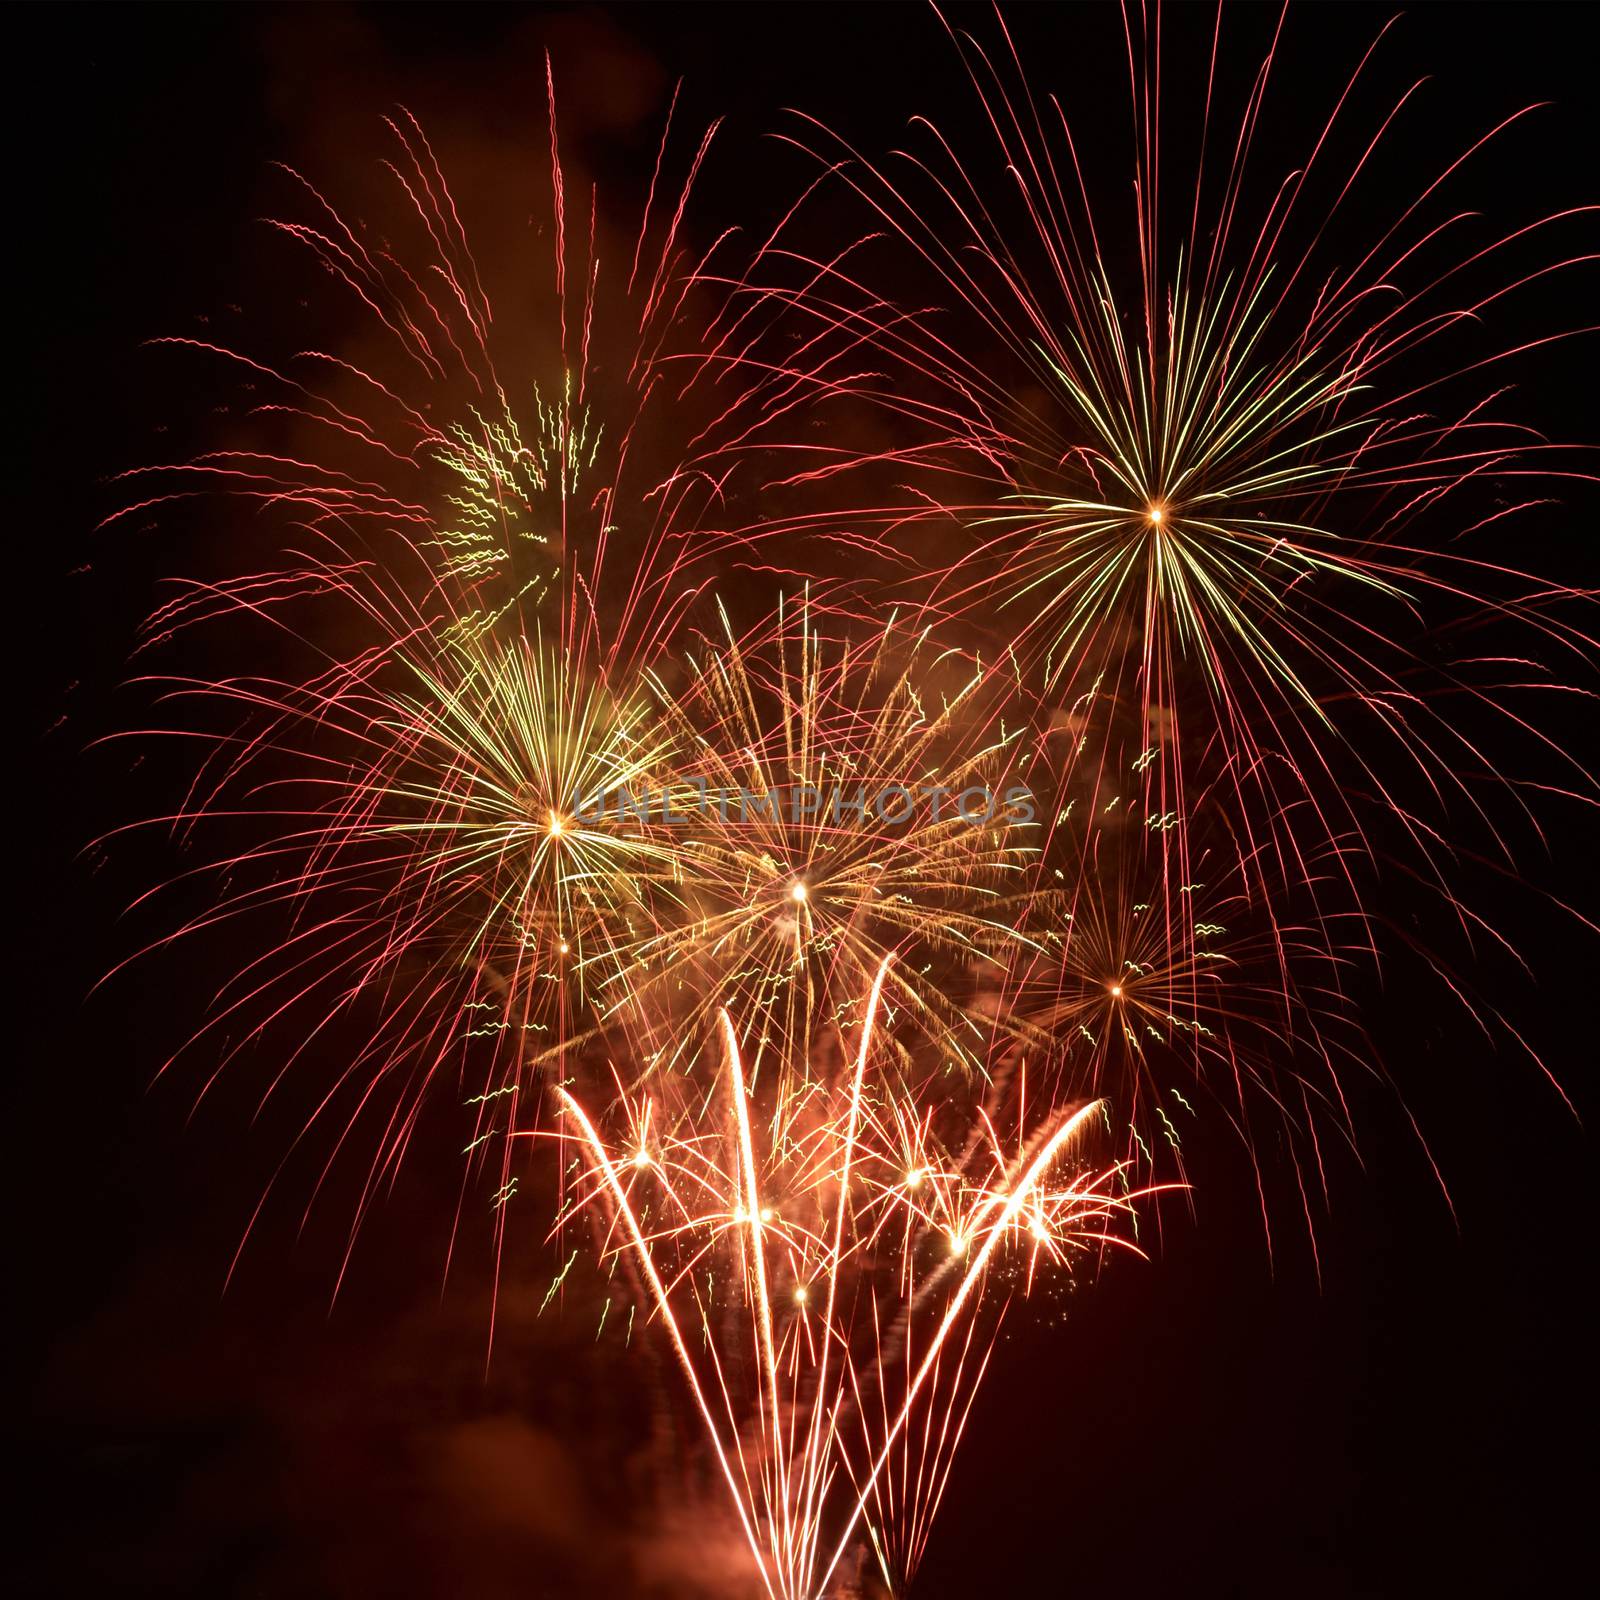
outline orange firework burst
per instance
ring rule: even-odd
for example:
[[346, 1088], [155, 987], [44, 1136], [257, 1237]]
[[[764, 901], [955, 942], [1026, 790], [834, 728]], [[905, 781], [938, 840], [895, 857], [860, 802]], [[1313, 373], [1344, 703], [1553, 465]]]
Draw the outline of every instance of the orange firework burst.
[[690, 806], [678, 830], [682, 891], [617, 987], [673, 1039], [693, 1041], [717, 1007], [732, 1006], [760, 1033], [752, 1076], [769, 1048], [782, 1061], [808, 1058], [813, 1028], [847, 1022], [887, 953], [901, 956], [889, 973], [889, 1002], [942, 1064], [974, 1065], [983, 1049], [982, 1029], [962, 997], [975, 992], [974, 969], [1001, 971], [1022, 943], [1037, 857], [1033, 796], [1021, 779], [1029, 756], [1025, 730], [994, 671], [889, 623], [857, 641], [838, 636], [809, 602], [780, 606], [776, 621], [751, 640], [737, 639], [724, 616], [722, 638], [701, 638], [687, 647], [688, 666], [667, 687], [665, 665], [656, 675], [661, 716], [682, 755], [678, 773]]
[[1038, 1270], [1065, 1267], [1076, 1253], [1122, 1243], [1111, 1227], [1139, 1199], [1122, 1181], [1122, 1166], [1086, 1167], [1078, 1146], [1103, 1109], [1096, 1101], [1025, 1118], [1025, 1096], [992, 1108], [909, 1085], [873, 1041], [890, 962], [874, 979], [853, 1060], [825, 1078], [798, 1071], [766, 1097], [754, 1093], [732, 1018], [720, 1018], [725, 1072], [717, 1112], [698, 1111], [687, 1128], [648, 1097], [622, 1096], [612, 1119], [601, 1118], [568, 1088], [558, 1091], [570, 1128], [559, 1136], [577, 1151], [583, 1174], [562, 1220], [593, 1211], [604, 1251], [628, 1254], [674, 1349], [769, 1594], [799, 1600], [822, 1594], [863, 1521], [892, 1579], [907, 1580], [919, 1557], [988, 1347], [976, 1324], [985, 1307], [1031, 1285]]

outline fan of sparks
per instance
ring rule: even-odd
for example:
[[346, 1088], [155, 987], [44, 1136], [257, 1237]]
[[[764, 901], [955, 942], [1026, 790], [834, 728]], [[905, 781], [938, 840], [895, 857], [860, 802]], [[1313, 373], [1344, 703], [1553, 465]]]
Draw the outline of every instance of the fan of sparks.
[[897, 1591], [913, 1577], [993, 1340], [993, 1307], [1079, 1254], [1127, 1244], [1116, 1227], [1137, 1201], [1120, 1163], [1096, 1169], [1081, 1148], [1105, 1114], [1099, 1103], [1029, 1111], [1025, 1080], [982, 1095], [936, 1092], [909, 1080], [875, 1038], [889, 962], [875, 975], [853, 1056], [820, 1073], [791, 1074], [765, 1095], [748, 1081], [740, 1039], [728, 1011], [719, 1016], [724, 1069], [712, 1103], [685, 1119], [648, 1092], [619, 1095], [607, 1118], [598, 1118], [572, 1090], [558, 1091], [579, 1175], [562, 1221], [593, 1214], [603, 1252], [626, 1255], [681, 1367], [768, 1594], [794, 1600], [824, 1594], [863, 1523], [886, 1582]]

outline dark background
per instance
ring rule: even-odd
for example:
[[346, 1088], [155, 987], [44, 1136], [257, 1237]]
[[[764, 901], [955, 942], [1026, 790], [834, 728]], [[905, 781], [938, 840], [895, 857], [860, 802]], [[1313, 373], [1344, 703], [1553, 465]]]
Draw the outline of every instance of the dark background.
[[[21, 693], [12, 849], [19, 1042], [9, 1076], [10, 1271], [22, 1540], [7, 1541], [10, 1593], [286, 1596], [741, 1594], [715, 1493], [665, 1499], [680, 1450], [658, 1402], [663, 1369], [595, 1342], [585, 1313], [537, 1312], [551, 1268], [531, 1245], [508, 1273], [493, 1364], [484, 1372], [488, 1267], [469, 1253], [440, 1292], [453, 1183], [449, 1137], [421, 1144], [329, 1309], [345, 1235], [333, 1212], [298, 1235], [301, 1193], [270, 1210], [226, 1297], [221, 1284], [244, 1223], [294, 1129], [225, 1088], [190, 1121], [194, 1078], [148, 1087], [226, 948], [142, 969], [86, 1000], [88, 987], [135, 942], [117, 912], [160, 865], [148, 852], [83, 848], [129, 813], [141, 776], [86, 747], [126, 719], [117, 687], [135, 624], [181, 556], [154, 537], [90, 532], [117, 500], [105, 476], [168, 450], [163, 430], [207, 403], [138, 345], [151, 334], [202, 331], [272, 283], [257, 223], [271, 157], [344, 176], [372, 157], [376, 115], [404, 100], [479, 198], [545, 171], [541, 49], [554, 48], [569, 146], [625, 204], [636, 200], [672, 81], [685, 74], [685, 120], [731, 118], [693, 226], [769, 217], [795, 176], [762, 137], [795, 104], [880, 148], [921, 108], [955, 120], [962, 85], [931, 16], [915, 7], [124, 7], [16, 11], [8, 74], [13, 410], [8, 599]], [[1398, 967], [1366, 1019], [1451, 1188], [1454, 1220], [1395, 1099], [1372, 1093], [1361, 1162], [1336, 1156], [1317, 1272], [1303, 1234], [1265, 1250], [1250, 1171], [1235, 1148], [1195, 1146], [1198, 1226], [1174, 1214], [1151, 1263], [1123, 1262], [1074, 1300], [1065, 1326], [1020, 1310], [978, 1405], [922, 1575], [918, 1594], [1506, 1595], [1547, 1589], [1589, 1559], [1591, 1143], [1526, 1057], [1495, 1047]], [[1432, 74], [1415, 142], [1445, 149], [1531, 99], [1556, 102], [1464, 185], [1471, 202], [1518, 215], [1592, 199], [1595, 145], [1582, 7], [1416, 7], [1386, 43], [1380, 89]], [[1473, 976], [1591, 1112], [1595, 939], [1538, 901], [1542, 889], [1593, 908], [1592, 823], [1552, 803], [1548, 849], [1526, 838], [1523, 894], [1486, 880], [1477, 902], [1523, 949], [1532, 978], [1484, 952]], [[1126, 120], [1115, 11], [1034, 7], [1018, 25], [1031, 71]], [[1342, 5], [1292, 13], [1278, 94], [1300, 138], [1390, 11]], [[1517, 413], [1563, 438], [1594, 438], [1589, 345], [1524, 363]], [[1546, 565], [1594, 581], [1592, 490], [1545, 514]], [[1508, 310], [1510, 337], [1592, 319], [1593, 272]], [[1404, 140], [1383, 179], [1401, 200], [1417, 187]], [[1290, 1178], [1268, 1158], [1273, 1213], [1294, 1215]], [[1210, 15], [1177, 14], [1174, 38], [1207, 39]], [[1265, 7], [1238, 24], [1259, 39]]]

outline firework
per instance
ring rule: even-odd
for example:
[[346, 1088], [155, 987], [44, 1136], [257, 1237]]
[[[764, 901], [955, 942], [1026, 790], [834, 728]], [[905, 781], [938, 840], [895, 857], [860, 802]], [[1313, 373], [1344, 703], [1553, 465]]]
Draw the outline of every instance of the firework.
[[[672, 860], [680, 836], [634, 823], [600, 827], [592, 801], [609, 792], [662, 786], [679, 756], [642, 675], [698, 591], [687, 539], [716, 484], [683, 466], [651, 366], [706, 259], [684, 260], [679, 221], [712, 133], [694, 151], [675, 194], [666, 135], [637, 239], [607, 250], [594, 197], [571, 194], [557, 144], [554, 78], [550, 78], [550, 272], [510, 315], [490, 300], [442, 169], [420, 127], [403, 111], [391, 119], [384, 227], [351, 221], [307, 179], [285, 168], [298, 208], [269, 226], [304, 252], [367, 324], [361, 362], [317, 348], [270, 360], [223, 341], [161, 340], [236, 381], [239, 439], [231, 447], [122, 476], [130, 498], [107, 523], [203, 517], [250, 530], [219, 558], [222, 576], [182, 582], [145, 625], [149, 678], [169, 719], [147, 730], [205, 750], [182, 805], [152, 823], [172, 830], [217, 885], [215, 903], [157, 941], [164, 946], [231, 924], [260, 947], [218, 994], [190, 1049], [224, 1038], [220, 1070], [263, 1038], [291, 1038], [266, 1093], [315, 1056], [343, 1017], [358, 1020], [366, 1042], [312, 1093], [307, 1127], [330, 1122], [340, 1151], [367, 1139], [372, 1159], [356, 1218], [403, 1156], [423, 1102], [441, 1080], [467, 1087], [472, 1169], [497, 1173], [497, 1196], [513, 1188], [504, 1112], [598, 1026], [597, 1001], [694, 870]], [[216, 640], [243, 651], [208, 672]], [[272, 564], [248, 570], [266, 542]], [[182, 670], [160, 669], [181, 648]]]
[[[163, 945], [228, 927], [249, 952], [194, 1039], [229, 1063], [263, 1039], [289, 1038], [265, 1092], [302, 1071], [337, 1154], [364, 1139], [371, 1154], [354, 1226], [401, 1164], [425, 1102], [445, 1089], [464, 1122], [463, 1210], [486, 1189], [498, 1249], [520, 1176], [548, 1177], [556, 1231], [589, 1242], [670, 1344], [769, 1595], [816, 1600], [868, 1551], [898, 1592], [917, 1569], [1006, 1306], [1119, 1247], [1163, 1169], [1184, 1177], [1186, 1122], [1213, 1106], [1255, 1157], [1264, 1107], [1312, 1218], [1326, 1128], [1354, 1143], [1347, 1077], [1373, 1071], [1345, 974], [1381, 953], [1365, 889], [1383, 831], [1412, 842], [1409, 870], [1473, 928], [1451, 881], [1447, 824], [1462, 810], [1508, 850], [1488, 782], [1517, 797], [1451, 707], [1542, 737], [1490, 663], [1444, 657], [1439, 628], [1483, 619], [1589, 663], [1564, 591], [1474, 555], [1466, 506], [1478, 482], [1582, 471], [1472, 400], [1432, 415], [1461, 374], [1436, 353], [1560, 259], [1457, 296], [1561, 217], [1450, 253], [1458, 219], [1432, 220], [1444, 172], [1353, 266], [1319, 267], [1321, 224], [1354, 193], [1379, 138], [1314, 201], [1356, 97], [1353, 79], [1311, 154], [1252, 218], [1255, 128], [1272, 54], [1236, 128], [1207, 94], [1193, 190], [1162, 181], [1158, 30], [1130, 17], [1136, 244], [1125, 272], [1061, 106], [1035, 97], [1002, 22], [996, 51], [955, 33], [993, 144], [974, 161], [939, 131], [899, 178], [808, 123], [800, 142], [867, 213], [871, 235], [830, 256], [795, 238], [812, 208], [800, 203], [738, 273], [682, 244], [684, 209], [711, 135], [670, 185], [665, 138], [637, 239], [613, 259], [594, 196], [575, 197], [551, 128], [550, 283], [518, 331], [487, 293], [438, 160], [408, 115], [391, 121], [393, 230], [353, 223], [296, 173], [299, 210], [274, 224], [373, 325], [370, 358], [312, 350], [269, 362], [227, 343], [173, 340], [240, 379], [247, 411], [231, 447], [130, 474], [116, 523], [202, 512], [276, 542], [265, 568], [182, 584], [146, 627], [151, 655], [215, 635], [249, 663], [151, 673], [175, 737], [203, 752], [169, 827], [218, 889]], [[751, 460], [768, 473], [761, 523], [737, 527]], [[880, 258], [940, 302], [935, 311], [877, 281]], [[361, 1040], [331, 1071], [316, 1064], [346, 1018]], [[829, 541], [850, 553], [851, 576], [805, 570]], [[855, 438], [862, 412], [887, 420], [893, 444]]]
[[[1065, 725], [1095, 724], [1093, 738], [1058, 744], [1063, 801], [1136, 814], [1153, 839], [1154, 870], [1128, 901], [1162, 906], [1160, 969], [1187, 972], [1211, 959], [1180, 899], [1198, 881], [1223, 878], [1268, 922], [1284, 997], [1311, 1024], [1293, 953], [1311, 947], [1324, 975], [1352, 958], [1379, 961], [1367, 885], [1391, 838], [1409, 847], [1405, 867], [1467, 936], [1499, 937], [1458, 895], [1457, 854], [1471, 835], [1510, 866], [1512, 821], [1529, 815], [1523, 793], [1470, 725], [1541, 742], [1562, 772], [1555, 785], [1595, 801], [1594, 774], [1541, 728], [1528, 697], [1568, 693], [1555, 663], [1592, 674], [1594, 642], [1572, 619], [1583, 593], [1502, 565], [1475, 542], [1563, 477], [1593, 479], [1584, 459], [1499, 418], [1471, 381], [1515, 350], [1461, 342], [1491, 322], [1502, 300], [1592, 256], [1565, 251], [1523, 260], [1588, 206], [1465, 243], [1468, 218], [1441, 211], [1453, 176], [1504, 123], [1430, 180], [1400, 216], [1376, 224], [1353, 265], [1324, 255], [1329, 218], [1351, 210], [1403, 104], [1362, 130], [1363, 58], [1307, 156], [1276, 185], [1260, 182], [1256, 123], [1273, 74], [1274, 44], [1236, 121], [1209, 91], [1192, 130], [1162, 116], [1159, 13], [1125, 13], [1134, 116], [1132, 211], [1099, 209], [1070, 104], [1034, 90], [1002, 18], [987, 40], [948, 29], [971, 78], [983, 143], [917, 118], [918, 144], [879, 164], [807, 118], [790, 140], [821, 166], [813, 187], [756, 253], [695, 372], [751, 372], [746, 449], [770, 443], [804, 509], [749, 532], [753, 541], [833, 531], [878, 554], [885, 583], [912, 611], [999, 634]], [[855, 449], [843, 423], [801, 440], [789, 421], [796, 407], [856, 418], [865, 404], [883, 416], [894, 443]], [[862, 236], [826, 257], [806, 248], [812, 207], [849, 204], [865, 219]], [[1473, 495], [1488, 480], [1534, 488], [1481, 512]], [[1468, 655], [1459, 642], [1487, 628], [1517, 642]], [[1359, 153], [1339, 166], [1347, 133]], [[1331, 1076], [1319, 1098], [1341, 1100]]]
[[720, 1018], [725, 1072], [716, 1106], [702, 1108], [687, 1132], [656, 1133], [682, 1123], [650, 1100], [622, 1098], [615, 1115], [603, 1121], [567, 1088], [559, 1091], [583, 1175], [566, 1217], [592, 1211], [603, 1249], [632, 1257], [648, 1303], [669, 1337], [769, 1595], [808, 1598], [823, 1593], [863, 1520], [892, 1580], [910, 1578], [988, 1351], [976, 1327], [980, 1311], [1080, 1252], [1121, 1242], [1112, 1225], [1134, 1205], [1118, 1166], [1089, 1168], [1077, 1149], [1102, 1110], [1097, 1103], [1048, 1111], [1030, 1123], [1015, 1099], [1003, 1111], [907, 1085], [892, 1061], [881, 1069], [873, 1043], [889, 964], [883, 963], [868, 997], [855, 1056], [827, 1075], [772, 1076], [776, 1090], [759, 1096], [749, 1081], [733, 1020]]
[[982, 991], [976, 972], [1000, 972], [1023, 942], [1037, 862], [1025, 729], [992, 671], [890, 623], [850, 640], [805, 600], [784, 606], [753, 640], [737, 638], [724, 614], [721, 635], [694, 640], [672, 686], [655, 673], [662, 720], [685, 755], [679, 770], [689, 807], [678, 832], [684, 891], [618, 983], [644, 1018], [666, 1024], [674, 1038], [696, 1039], [719, 1006], [762, 1026], [750, 1072], [757, 1077], [769, 1048], [780, 1062], [808, 1059], [815, 1027], [859, 1026], [859, 1000], [890, 953], [888, 1005], [905, 1014], [896, 1026], [944, 1066], [977, 1067], [985, 1040], [969, 999]]

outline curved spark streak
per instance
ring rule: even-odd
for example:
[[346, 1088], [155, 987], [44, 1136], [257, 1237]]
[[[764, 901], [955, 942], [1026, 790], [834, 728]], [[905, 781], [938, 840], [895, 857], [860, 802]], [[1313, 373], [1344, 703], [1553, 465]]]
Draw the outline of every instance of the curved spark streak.
[[[601, 1188], [573, 1203], [578, 1211], [604, 1191], [615, 1207], [653, 1308], [666, 1327], [769, 1591], [785, 1600], [813, 1600], [823, 1592], [868, 1508], [896, 1444], [922, 1406], [955, 1330], [970, 1322], [1003, 1241], [1027, 1235], [1032, 1254], [1060, 1264], [1073, 1240], [1123, 1243], [1097, 1223], [1130, 1207], [1139, 1194], [1112, 1195], [1109, 1186], [1123, 1168], [1048, 1193], [1044, 1181], [1080, 1130], [1103, 1113], [1100, 1101], [1050, 1115], [1015, 1160], [1001, 1165], [997, 1184], [957, 1164], [930, 1177], [956, 1208], [941, 1215], [910, 1199], [911, 1185], [895, 1185], [908, 1224], [904, 1261], [894, 1258], [893, 1275], [903, 1277], [923, 1240], [940, 1247], [948, 1235], [961, 1238], [961, 1268], [916, 1367], [875, 1444], [868, 1433], [859, 1469], [841, 1425], [869, 1393], [887, 1396], [890, 1366], [880, 1331], [858, 1356], [850, 1322], [840, 1317], [841, 1294], [880, 1296], [886, 1274], [870, 1257], [883, 1225], [868, 1214], [858, 1226], [854, 1186], [862, 1159], [903, 1171], [903, 1151], [882, 1141], [883, 1126], [917, 1120], [898, 1092], [869, 1072], [889, 965], [889, 957], [878, 968], [840, 1102], [818, 1129], [819, 1151], [808, 1163], [834, 1191], [817, 1228], [778, 1216], [777, 1164], [765, 1178], [756, 1145], [753, 1098], [733, 1017], [724, 1009], [719, 1028], [735, 1150], [730, 1172], [708, 1165], [710, 1213], [698, 1215], [671, 1187], [680, 1164], [670, 1141], [643, 1165], [636, 1158], [648, 1113], [631, 1112], [615, 1154], [574, 1092], [562, 1087], [559, 1102], [578, 1129], [577, 1142]], [[721, 1398], [720, 1411], [688, 1347], [674, 1297], [718, 1240], [731, 1242], [755, 1356], [753, 1411], [760, 1458], [752, 1464], [725, 1357], [718, 1354], [711, 1312], [695, 1291]], [[623, 1167], [661, 1182], [686, 1222], [649, 1230], [643, 1225]], [[968, 1372], [962, 1352], [941, 1433], [940, 1455], [952, 1448], [988, 1359]], [[947, 1280], [952, 1257], [945, 1250], [923, 1283], [907, 1280], [895, 1322], [907, 1330], [920, 1305]], [[796, 1274], [795, 1320], [779, 1337], [773, 1263], [782, 1258]], [[683, 1159], [705, 1162], [700, 1135], [678, 1136]], [[851, 1485], [833, 1535], [834, 1495], [842, 1466]], [[906, 1487], [912, 1510], [931, 1488], [919, 1477]], [[825, 1279], [819, 1321], [810, 1324]], [[692, 1237], [703, 1229], [709, 1242], [696, 1248]]]
[[963, 1275], [891, 1429], [871, 1469], [866, 1485], [859, 1493], [847, 1525], [821, 1581], [825, 1585], [842, 1556], [855, 1525], [864, 1510], [866, 1496], [885, 1463], [893, 1443], [907, 1423], [913, 1405], [934, 1367], [944, 1344], [1000, 1242], [1029, 1200], [1056, 1157], [1087, 1120], [1101, 1113], [1100, 1103], [1092, 1102], [1068, 1116], [1054, 1132], [1003, 1203], [990, 1200], [989, 1205], [999, 1204], [999, 1211], [983, 1243]]
[[658, 1273], [650, 1247], [616, 1171], [585, 1110], [564, 1085], [556, 1090], [565, 1111], [578, 1125], [584, 1141], [624, 1219], [641, 1268], [650, 1287], [656, 1308], [669, 1332], [678, 1359], [703, 1420], [768, 1594], [775, 1595], [765, 1556], [721, 1440], [720, 1431], [705, 1396], [666, 1289]]

